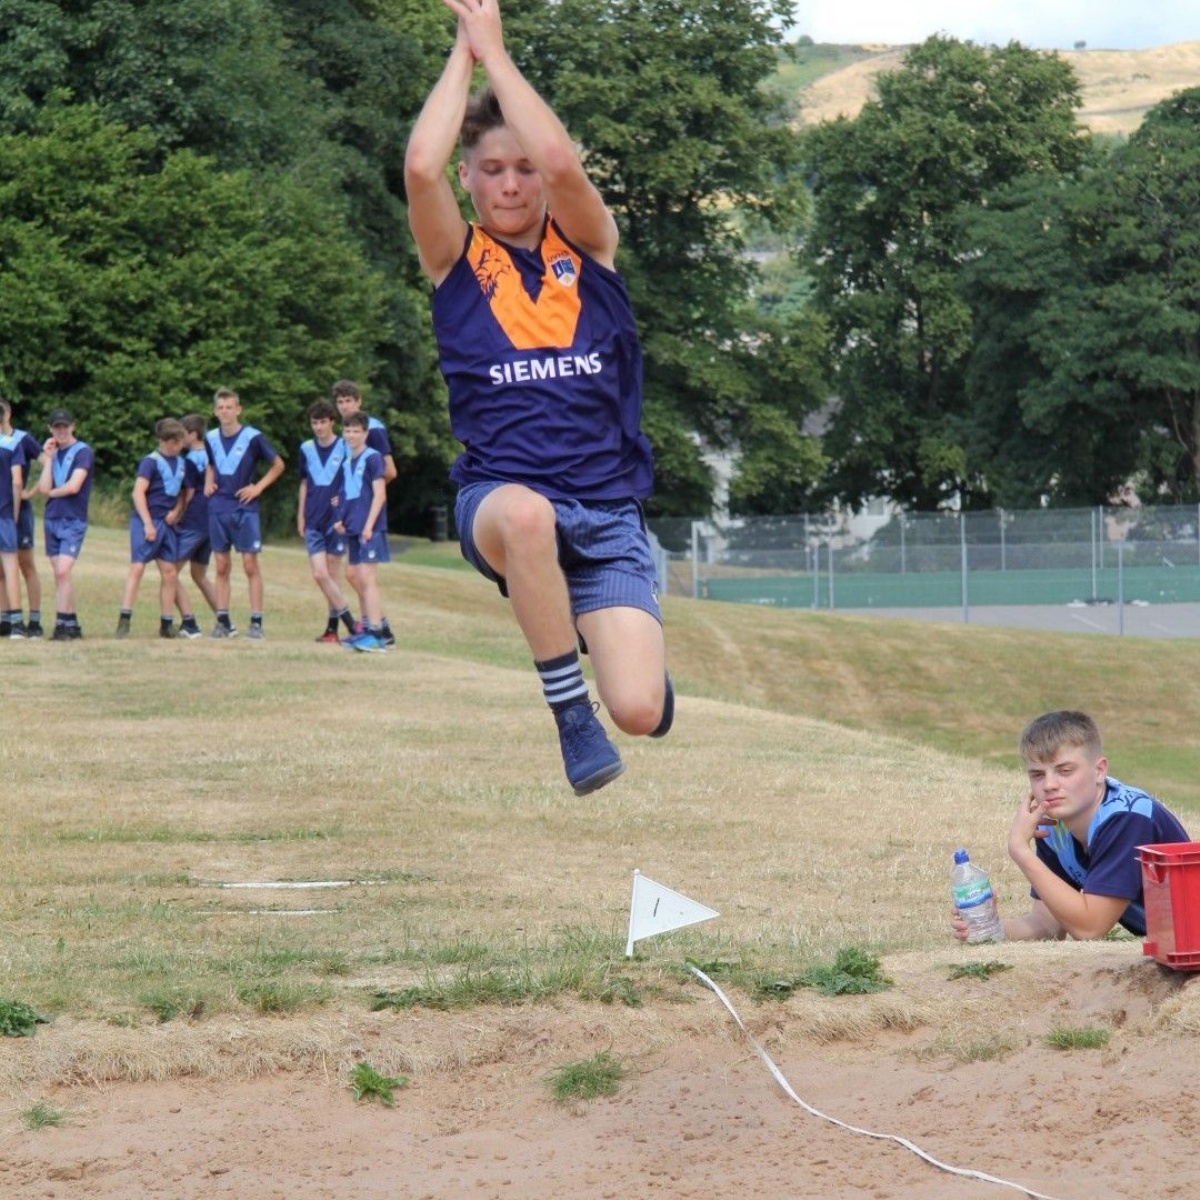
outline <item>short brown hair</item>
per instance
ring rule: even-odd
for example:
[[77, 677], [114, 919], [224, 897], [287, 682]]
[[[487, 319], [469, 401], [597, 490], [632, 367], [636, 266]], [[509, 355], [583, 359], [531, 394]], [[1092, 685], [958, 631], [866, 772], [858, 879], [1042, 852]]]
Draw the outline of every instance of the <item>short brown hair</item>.
[[320, 419], [336, 420], [339, 414], [334, 406], [327, 400], [320, 398], [309, 405], [306, 411], [306, 416], [309, 421]]
[[460, 143], [463, 151], [470, 151], [483, 136], [492, 130], [507, 125], [494, 90], [489, 86], [476, 91], [469, 98], [460, 132]]
[[202, 416], [198, 414], [188, 414], [181, 419], [181, 424], [186, 431], [196, 436], [203, 438], [207, 431], [207, 420]]
[[167, 417], [157, 421], [155, 425], [155, 434], [158, 440], [164, 440], [177, 441], [181, 443], [185, 440], [186, 431], [182, 422], [174, 418]]
[[350, 397], [361, 400], [361, 391], [358, 385], [354, 382], [348, 379], [340, 379], [332, 386], [331, 395], [334, 401], [342, 397]]
[[370, 429], [370, 417], [364, 412], [360, 410], [349, 414], [343, 419], [343, 428], [351, 426], [358, 427], [365, 429]]
[[1090, 757], [1099, 759], [1103, 752], [1101, 735], [1095, 721], [1083, 712], [1071, 710], [1059, 710], [1044, 714], [1031, 722], [1022, 733], [1019, 743], [1019, 753], [1025, 762], [1049, 762], [1063, 747], [1083, 749]]

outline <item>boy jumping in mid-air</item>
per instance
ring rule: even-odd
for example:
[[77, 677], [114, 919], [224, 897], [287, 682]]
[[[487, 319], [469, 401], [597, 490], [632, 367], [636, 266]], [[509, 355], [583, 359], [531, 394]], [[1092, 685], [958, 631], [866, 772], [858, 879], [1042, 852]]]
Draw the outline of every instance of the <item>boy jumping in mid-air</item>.
[[[626, 288], [614, 266], [618, 237], [615, 220], [587, 175], [569, 133], [507, 55], [497, 0], [443, 0], [458, 19], [455, 46], [413, 129], [404, 164], [410, 221], [423, 269], [434, 284], [432, 310], [442, 372], [447, 380], [452, 431], [465, 448], [450, 473], [457, 486], [456, 521], [464, 556], [509, 597], [556, 721], [567, 779], [579, 796], [604, 786], [624, 771], [622, 759], [595, 715], [581, 667], [577, 639], [590, 653], [600, 697], [616, 725], [626, 733], [662, 737], [672, 724], [674, 703], [665, 657], [655, 569], [640, 503], [653, 489], [650, 444], [641, 432], [642, 366], [638, 335]], [[471, 198], [478, 220], [465, 223], [445, 170], [461, 137], [458, 179]], [[481, 65], [490, 87], [471, 98], [472, 74]]]

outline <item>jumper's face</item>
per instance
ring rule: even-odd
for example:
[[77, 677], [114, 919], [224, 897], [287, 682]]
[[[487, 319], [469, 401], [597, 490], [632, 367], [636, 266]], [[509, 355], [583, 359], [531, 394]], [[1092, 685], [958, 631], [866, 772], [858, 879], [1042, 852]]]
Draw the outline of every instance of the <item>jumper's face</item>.
[[347, 394], [339, 394], [336, 399], [336, 405], [340, 414], [343, 419], [355, 412], [361, 410], [361, 397]]
[[350, 424], [343, 427], [343, 436], [352, 455], [357, 456], [366, 445], [368, 429], [356, 424]]
[[183, 438], [170, 437], [158, 440], [158, 449], [159, 453], [167, 457], [177, 457], [181, 452], [183, 448]]
[[539, 237], [546, 208], [546, 198], [540, 173], [533, 167], [516, 138], [504, 125], [486, 132], [465, 154], [458, 167], [460, 183], [470, 195], [481, 224], [490, 234], [519, 245]]
[[328, 417], [314, 417], [309, 421], [315, 440], [324, 445], [333, 439], [333, 419]]
[[214, 401], [214, 414], [223, 429], [235, 428], [239, 423], [241, 408], [239, 401], [235, 397], [223, 396]]
[[1104, 794], [1107, 760], [1103, 757], [1095, 758], [1082, 747], [1061, 747], [1048, 760], [1028, 761], [1026, 765], [1032, 796], [1052, 819], [1066, 823], [1081, 817], [1090, 817]]
[[75, 440], [75, 425], [64, 422], [60, 422], [50, 426], [51, 436], [58, 447], [69, 447]]

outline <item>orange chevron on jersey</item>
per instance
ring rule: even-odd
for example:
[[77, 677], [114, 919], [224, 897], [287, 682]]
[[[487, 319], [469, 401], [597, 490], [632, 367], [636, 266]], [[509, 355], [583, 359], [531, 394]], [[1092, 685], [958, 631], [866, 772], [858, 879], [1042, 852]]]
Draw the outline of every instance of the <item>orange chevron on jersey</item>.
[[580, 290], [576, 287], [582, 260], [559, 236], [553, 226], [548, 227], [543, 244], [545, 268], [536, 302], [528, 293], [507, 249], [473, 224], [467, 255], [474, 274], [496, 320], [515, 349], [569, 348], [573, 343], [581, 307]]

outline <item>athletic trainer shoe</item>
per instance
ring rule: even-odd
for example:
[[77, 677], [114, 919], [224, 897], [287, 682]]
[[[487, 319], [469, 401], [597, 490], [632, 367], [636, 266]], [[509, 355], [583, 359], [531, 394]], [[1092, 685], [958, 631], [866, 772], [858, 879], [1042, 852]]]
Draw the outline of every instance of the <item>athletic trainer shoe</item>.
[[648, 736], [652, 738], [660, 738], [666, 735], [672, 726], [674, 714], [674, 693], [672, 680], [669, 671], [665, 677], [665, 687], [663, 707], [660, 723]]
[[346, 641], [352, 643], [351, 648], [357, 652], [370, 653], [377, 653], [386, 652], [387, 646], [382, 638], [373, 633], [363, 632]]
[[124, 639], [129, 637], [131, 632], [131, 618], [120, 615], [114, 636], [118, 639]]
[[33, 639], [40, 639], [44, 637], [44, 631], [40, 622], [31, 621], [26, 626], [26, 637]]
[[202, 631], [195, 623], [181, 625], [178, 631], [178, 636], [187, 639], [197, 639], [203, 637]]
[[566, 775], [577, 796], [582, 796], [601, 788], [621, 774], [625, 768], [618, 751], [610, 741], [595, 714], [598, 705], [579, 701], [555, 712]]
[[236, 627], [232, 625], [226, 626], [220, 622], [216, 622], [209, 636], [214, 639], [229, 639], [238, 637], [238, 631]]
[[326, 630], [314, 640], [317, 642], [327, 644], [337, 644], [340, 640], [336, 631]]
[[247, 631], [246, 636], [248, 640], [265, 640], [265, 632], [262, 625], [258, 623], [251, 623]]
[[159, 630], [159, 637], [163, 639], [173, 639], [177, 638], [178, 634], [173, 624], [171, 625], [160, 625]]
[[[18, 640], [25, 639], [31, 636], [26, 625], [21, 620], [11, 623], [7, 636], [11, 639]], [[5, 636], [1, 633], [0, 636]]]
[[64, 642], [72, 640], [72, 634], [69, 628], [63, 625], [56, 625], [51, 637], [51, 641]]

